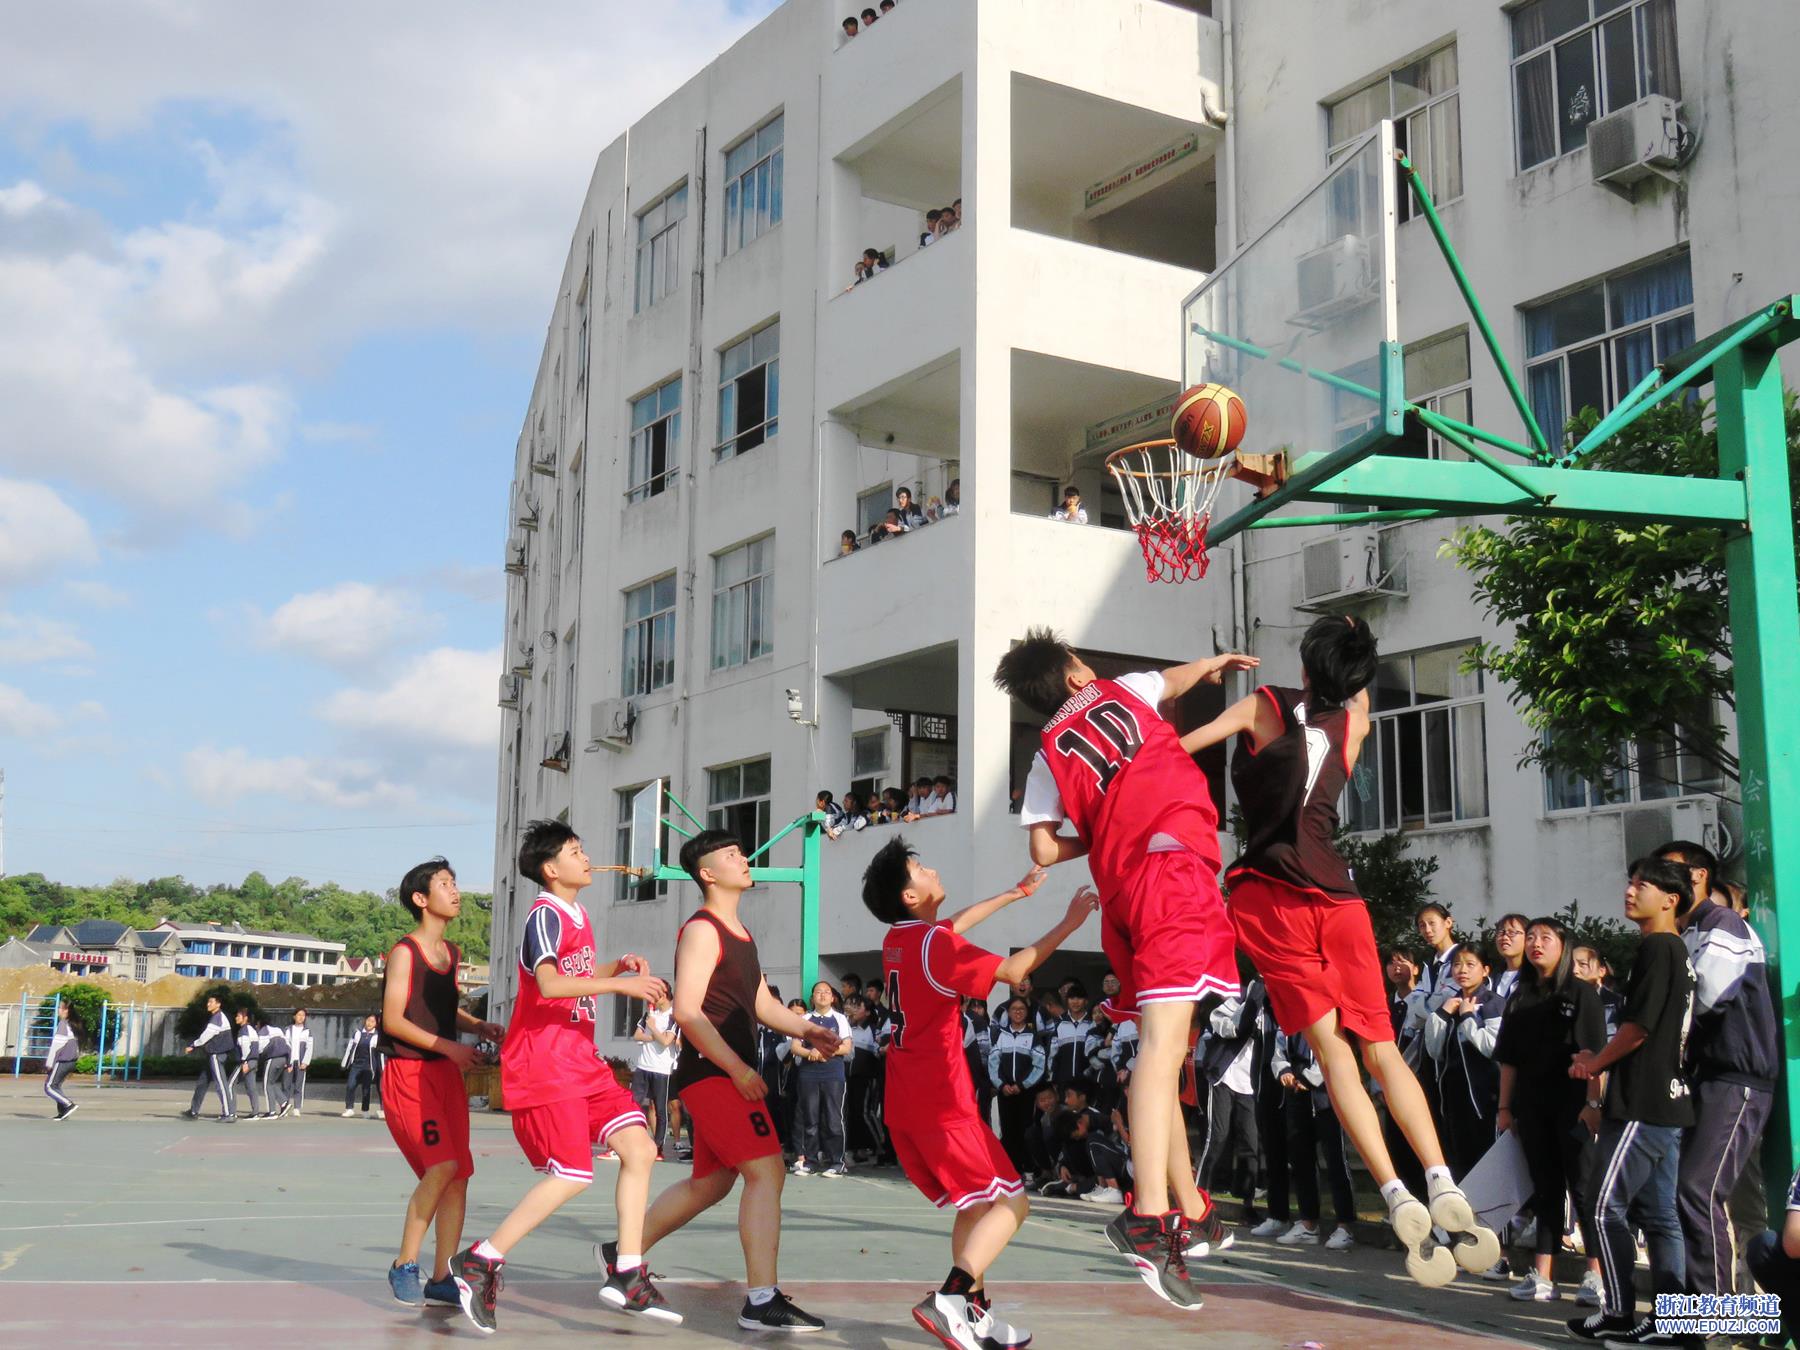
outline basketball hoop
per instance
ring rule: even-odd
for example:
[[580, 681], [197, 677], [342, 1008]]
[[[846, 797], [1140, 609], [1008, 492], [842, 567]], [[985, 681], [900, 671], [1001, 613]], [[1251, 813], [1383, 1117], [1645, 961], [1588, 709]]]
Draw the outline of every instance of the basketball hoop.
[[1213, 505], [1222, 484], [1238, 462], [1235, 451], [1209, 459], [1184, 450], [1171, 439], [1161, 439], [1128, 446], [1107, 455], [1105, 467], [1118, 485], [1128, 521], [1136, 532], [1145, 561], [1147, 580], [1174, 583], [1203, 578], [1209, 563], [1205, 540]]

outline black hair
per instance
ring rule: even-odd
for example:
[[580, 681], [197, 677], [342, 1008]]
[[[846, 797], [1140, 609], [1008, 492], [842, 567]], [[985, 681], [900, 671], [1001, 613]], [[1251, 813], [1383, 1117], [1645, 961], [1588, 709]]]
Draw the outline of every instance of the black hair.
[[943, 213], [942, 209], [938, 208], [932, 208], [926, 212], [926, 219], [929, 221], [934, 221], [941, 217]]
[[853, 972], [849, 972], [838, 978], [840, 984], [853, 984], [855, 988], [860, 989], [864, 986], [864, 982], [861, 976]]
[[874, 8], [870, 7], [862, 10], [862, 17], [864, 21], [868, 21], [873, 16], [877, 16], [877, 12]]
[[1080, 489], [1075, 485], [1071, 484], [1064, 488], [1061, 495], [1061, 500], [1065, 501], [1072, 497], [1080, 498], [1081, 494]]
[[518, 867], [521, 874], [541, 886], [545, 884], [542, 866], [557, 855], [568, 841], [580, 837], [566, 822], [550, 820], [536, 820], [528, 823], [521, 840], [518, 857]]
[[767, 986], [770, 994], [778, 1003], [782, 1001], [779, 987], [771, 983]]
[[869, 1006], [865, 998], [860, 993], [847, 995], [844, 1000], [844, 1005], [846, 1012], [853, 1010], [860, 1009], [866, 1012]]
[[929, 776], [921, 775], [914, 783], [914, 787], [925, 786], [930, 786], [933, 781]]
[[903, 836], [896, 836], [875, 853], [863, 875], [862, 898], [866, 908], [880, 922], [891, 924], [906, 920], [910, 915], [903, 898], [903, 893], [911, 883], [910, 862], [916, 855]]
[[426, 912], [423, 903], [414, 903], [414, 896], [428, 894], [431, 883], [439, 871], [447, 871], [455, 878], [454, 870], [444, 857], [437, 856], [414, 866], [406, 872], [401, 881], [399, 891], [401, 903], [412, 911], [421, 920]]
[[1072, 997], [1079, 997], [1086, 1000], [1089, 996], [1084, 984], [1078, 979], [1071, 979], [1065, 982], [1065, 986], [1062, 992], [1065, 998]]
[[1428, 913], [1435, 913], [1447, 922], [1451, 921], [1451, 915], [1449, 909], [1439, 902], [1431, 901], [1420, 906], [1413, 917], [1415, 922]]
[[813, 994], [814, 996], [820, 987], [826, 988], [829, 992], [833, 1008], [835, 1007], [838, 999], [838, 991], [831, 981], [824, 979], [820, 979], [815, 981], [809, 992], [807, 1004], [810, 1008]]
[[1092, 1094], [1088, 1086], [1079, 1080], [1075, 1080], [1062, 1085], [1061, 1092], [1065, 1095], [1070, 1092], [1077, 1092], [1091, 1100]]
[[834, 800], [832, 792], [827, 789], [819, 789], [815, 796], [815, 801], [821, 798], [829, 803]]
[[[913, 495], [910, 486], [902, 485], [896, 488], [895, 493], [896, 499], [903, 494], [910, 500]], [[877, 250], [865, 250], [865, 256], [869, 253], [875, 253], [880, 256]]]
[[954, 781], [950, 776], [939, 774], [932, 780], [934, 784], [942, 784], [954, 790]]
[[1340, 706], [1369, 684], [1377, 673], [1378, 657], [1375, 636], [1366, 621], [1356, 616], [1328, 616], [1316, 620], [1307, 630], [1300, 643], [1301, 662], [1311, 690], [1310, 701], [1319, 705]]
[[1496, 933], [1510, 921], [1516, 920], [1521, 927], [1528, 928], [1531, 922], [1526, 915], [1516, 912], [1508, 912], [1500, 916], [1495, 922], [1494, 928]]
[[1026, 1022], [1030, 1022], [1032, 1014], [1030, 1001], [1021, 995], [1013, 994], [1001, 1005], [1004, 1009], [1007, 1017], [1010, 1021], [1010, 1011], [1015, 1004], [1023, 1008]]
[[1498, 963], [1495, 955], [1486, 944], [1475, 941], [1460, 943], [1450, 951], [1445, 967], [1452, 966], [1457, 956], [1465, 952], [1474, 956], [1491, 972]]
[[1051, 1128], [1059, 1143], [1065, 1143], [1072, 1139], [1080, 1127], [1080, 1122], [1084, 1116], [1071, 1112], [1064, 1112], [1055, 1119]]
[[1527, 928], [1540, 927], [1553, 932], [1559, 940], [1562, 954], [1549, 977], [1542, 976], [1533, 963], [1527, 958], [1519, 973], [1519, 982], [1514, 998], [1529, 991], [1540, 991], [1543, 996], [1560, 995], [1567, 989], [1572, 978], [1573, 957], [1575, 949], [1566, 926], [1554, 916], [1544, 916], [1528, 920]]
[[709, 829], [700, 832], [685, 842], [681, 848], [679, 858], [681, 867], [703, 888], [705, 884], [700, 877], [702, 859], [716, 851], [732, 846], [743, 847], [736, 834], [730, 831]]
[[885, 995], [880, 977], [872, 977], [861, 982], [865, 996], [871, 997], [878, 1002]]
[[[1683, 840], [1676, 840], [1664, 844], [1654, 852], [1654, 857], [1672, 861], [1672, 855], [1679, 855], [1684, 865], [1688, 867], [1700, 867], [1706, 870], [1709, 884], [1719, 881], [1719, 862], [1715, 854], [1701, 844]], [[1695, 896], [1696, 900], [1710, 898]]]
[[1632, 881], [1642, 881], [1676, 896], [1675, 918], [1685, 918], [1694, 905], [1695, 898], [1686, 865], [1658, 856], [1650, 856], [1633, 861], [1628, 874]]
[[1027, 630], [1026, 636], [1000, 659], [993, 678], [997, 687], [1046, 718], [1052, 716], [1069, 697], [1065, 676], [1076, 657], [1074, 650], [1053, 630], [1044, 627]]
[[843, 27], [848, 28], [852, 25], [859, 25], [858, 17], [853, 15], [845, 18], [842, 22]]

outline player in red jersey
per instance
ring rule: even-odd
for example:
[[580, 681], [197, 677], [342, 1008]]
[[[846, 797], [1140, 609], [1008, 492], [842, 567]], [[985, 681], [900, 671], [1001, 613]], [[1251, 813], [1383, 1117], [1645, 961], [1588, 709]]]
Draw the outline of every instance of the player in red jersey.
[[[1204, 776], [1161, 711], [1202, 681], [1218, 684], [1225, 672], [1254, 668], [1256, 658], [1230, 654], [1114, 679], [1100, 679], [1068, 644], [1048, 629], [1034, 629], [1002, 658], [994, 677], [1000, 688], [1048, 719], [1027, 782], [1019, 820], [1031, 832], [1031, 857], [1043, 866], [1085, 855], [1101, 895], [1102, 945], [1122, 988], [1105, 1006], [1113, 1020], [1138, 1016], [1141, 1044], [1128, 1092], [1135, 1196], [1106, 1232], [1155, 1293], [1185, 1310], [1202, 1306], [1185, 1264], [1190, 1243], [1203, 1239], [1211, 1251], [1224, 1236], [1209, 1199], [1196, 1186], [1177, 1094], [1196, 1004], [1209, 1005], [1240, 993], [1234, 945], [1215, 876], [1219, 863], [1217, 818]], [[1075, 827], [1075, 838], [1059, 833], [1065, 819]]]
[[1081, 927], [1097, 905], [1094, 890], [1078, 889], [1061, 921], [1039, 940], [1004, 957], [965, 940], [961, 934], [1039, 887], [1046, 873], [1037, 866], [1012, 889], [939, 920], [946, 893], [935, 870], [922, 866], [903, 838], [896, 837], [876, 853], [863, 876], [863, 903], [878, 920], [891, 924], [883, 940], [883, 972], [893, 1029], [886, 1067], [885, 1125], [906, 1176], [937, 1206], [957, 1209], [951, 1240], [953, 1265], [942, 1287], [913, 1308], [914, 1320], [954, 1350], [1026, 1346], [1031, 1336], [994, 1319], [984, 1285], [984, 1274], [1025, 1220], [1030, 1209], [1019, 1176], [998, 1139], [981, 1118], [962, 1043], [962, 999], [988, 997], [996, 983], [1017, 984]]
[[[447, 860], [438, 856], [408, 870], [399, 887], [402, 903], [417, 917], [417, 926], [390, 950], [384, 968], [381, 1047], [387, 1063], [381, 1089], [386, 1127], [419, 1180], [407, 1206], [399, 1252], [387, 1275], [396, 1300], [415, 1305], [423, 1301], [460, 1306], [461, 1294], [450, 1267], [461, 1240], [468, 1180], [474, 1170], [469, 1144], [468, 1099], [462, 1074], [477, 1061], [477, 1050], [457, 1038], [462, 1030], [499, 1043], [505, 1030], [459, 1008], [457, 983], [460, 949], [445, 938], [446, 927], [460, 912], [461, 900], [454, 873]], [[432, 1278], [421, 1286], [418, 1259], [426, 1231], [435, 1224], [436, 1236]]]
[[693, 1145], [692, 1176], [659, 1194], [645, 1221], [644, 1251], [726, 1197], [740, 1175], [745, 1181], [737, 1218], [749, 1289], [737, 1323], [743, 1329], [800, 1332], [821, 1331], [826, 1323], [795, 1306], [777, 1286], [781, 1194], [786, 1176], [779, 1138], [764, 1102], [769, 1086], [757, 1066], [758, 1024], [803, 1041], [828, 1056], [838, 1050], [838, 1035], [783, 1006], [764, 981], [755, 942], [739, 918], [740, 896], [753, 885], [749, 863], [736, 836], [726, 831], [704, 830], [683, 843], [680, 864], [702, 889], [703, 905], [679, 930], [673, 1010], [686, 1044], [671, 1083], [690, 1122]]
[[655, 1150], [643, 1113], [600, 1056], [593, 1041], [597, 997], [609, 994], [653, 1002], [667, 987], [648, 972], [644, 958], [632, 954], [604, 964], [597, 963], [592, 926], [577, 897], [593, 876], [579, 837], [565, 822], [533, 821], [526, 828], [519, 852], [519, 871], [544, 887], [526, 916], [518, 960], [519, 989], [501, 1055], [503, 1095], [517, 1140], [535, 1169], [546, 1173], [488, 1238], [457, 1255], [456, 1275], [468, 1289], [462, 1306], [472, 1322], [486, 1334], [496, 1330], [496, 1304], [505, 1256], [518, 1242], [593, 1182], [592, 1144], [599, 1142], [617, 1152], [620, 1168], [615, 1193], [619, 1253], [600, 1292], [601, 1301], [614, 1309], [672, 1323], [682, 1321], [654, 1286], [643, 1263], [643, 1222]]
[[[1263, 686], [1181, 740], [1189, 753], [1237, 737], [1231, 776], [1250, 833], [1245, 853], [1228, 868], [1231, 918], [1240, 944], [1265, 981], [1270, 1006], [1284, 1034], [1304, 1033], [1322, 1072], [1335, 1114], [1377, 1181], [1413, 1278], [1430, 1287], [1452, 1281], [1458, 1263], [1474, 1273], [1488, 1270], [1500, 1256], [1497, 1237], [1481, 1224], [1449, 1174], [1424, 1092], [1395, 1045], [1384, 980], [1368, 911], [1334, 842], [1339, 825], [1337, 806], [1370, 728], [1367, 687], [1377, 671], [1376, 639], [1363, 619], [1327, 617], [1314, 622], [1301, 641], [1303, 689]], [[1425, 1168], [1429, 1206], [1412, 1196], [1397, 1175], [1357, 1061], [1359, 1045], [1363, 1063], [1380, 1084], [1395, 1121]], [[1453, 1253], [1429, 1243], [1433, 1222], [1455, 1236]]]

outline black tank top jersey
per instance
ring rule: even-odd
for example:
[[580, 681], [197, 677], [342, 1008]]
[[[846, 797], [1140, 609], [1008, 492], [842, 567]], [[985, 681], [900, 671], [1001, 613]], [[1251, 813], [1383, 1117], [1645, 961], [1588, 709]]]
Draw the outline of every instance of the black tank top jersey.
[[[400, 940], [412, 950], [411, 978], [405, 1008], [405, 1017], [416, 1025], [447, 1039], [455, 1039], [458, 1004], [456, 973], [460, 964], [460, 952], [455, 943], [445, 943], [450, 957], [448, 969], [441, 971], [432, 966], [417, 943], [409, 936]], [[439, 1060], [444, 1058], [440, 1053], [421, 1049], [392, 1037], [383, 1028], [379, 1041], [381, 1053], [387, 1058]], [[391, 965], [384, 974], [384, 994], [386, 980], [391, 974]]]
[[1281, 715], [1283, 731], [1258, 751], [1248, 733], [1240, 733], [1231, 764], [1232, 784], [1250, 831], [1247, 850], [1227, 870], [1227, 877], [1244, 870], [1333, 898], [1359, 898], [1355, 884], [1333, 841], [1339, 825], [1338, 803], [1347, 781], [1346, 750], [1348, 715], [1344, 708], [1309, 709], [1304, 690], [1262, 686], [1257, 695], [1269, 698]]
[[[719, 935], [721, 947], [720, 959], [711, 974], [702, 1006], [704, 1016], [719, 1032], [729, 1048], [747, 1065], [756, 1066], [758, 1042], [755, 1003], [761, 984], [760, 961], [754, 939], [734, 933], [715, 916], [702, 909], [686, 922], [705, 921], [711, 923]], [[671, 1090], [677, 1093], [702, 1079], [724, 1076], [723, 1070], [710, 1062], [691, 1042], [685, 1044], [672, 1078]]]

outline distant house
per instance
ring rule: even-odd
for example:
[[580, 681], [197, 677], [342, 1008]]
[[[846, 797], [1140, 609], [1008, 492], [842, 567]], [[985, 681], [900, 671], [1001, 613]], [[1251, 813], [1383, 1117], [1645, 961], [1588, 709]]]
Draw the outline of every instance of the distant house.
[[25, 962], [22, 952], [14, 955], [15, 964], [47, 964], [58, 972], [78, 976], [102, 973], [146, 983], [175, 972], [178, 948], [169, 940], [169, 935], [154, 931], [135, 930], [121, 922], [90, 918], [71, 925], [38, 925], [27, 935], [26, 944], [44, 953], [39, 961]]
[[165, 920], [156, 931], [166, 932], [179, 949], [173, 968], [179, 974], [252, 983], [306, 986], [337, 984], [343, 976], [341, 965], [347, 945], [302, 934], [246, 929], [240, 924], [192, 924]]

